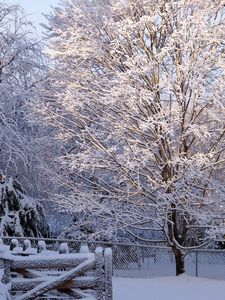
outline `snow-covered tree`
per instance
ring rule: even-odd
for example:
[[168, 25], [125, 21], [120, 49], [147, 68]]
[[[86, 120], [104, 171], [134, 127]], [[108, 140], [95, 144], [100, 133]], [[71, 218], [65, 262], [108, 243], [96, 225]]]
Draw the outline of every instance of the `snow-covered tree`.
[[19, 6], [7, 4], [5, 1], [0, 1], [0, 166], [4, 171], [7, 176], [19, 176], [21, 181], [27, 190], [37, 196], [37, 173], [38, 163], [37, 148], [33, 138], [37, 135], [37, 128], [28, 123], [26, 116], [28, 111], [27, 106], [36, 93], [35, 88], [38, 82], [40, 82], [43, 78], [46, 67], [41, 43], [35, 40], [33, 27], [26, 19], [23, 11]]
[[56, 177], [61, 184], [65, 196], [58, 199], [62, 206], [70, 211], [84, 210], [87, 206], [105, 220], [114, 219], [117, 225], [134, 235], [134, 229], [162, 230], [176, 258], [176, 271], [178, 275], [184, 272], [184, 253], [187, 248], [202, 246], [213, 238], [224, 233], [224, 199], [225, 101], [224, 97], [225, 39], [225, 12], [223, 1], [201, 0], [151, 0], [72, 1], [68, 0], [61, 3], [48, 18], [49, 23], [46, 27], [50, 41], [49, 53], [53, 60], [53, 67], [49, 89], [44, 98], [46, 105], [40, 105], [40, 110], [50, 124], [56, 128], [56, 137], [64, 152], [58, 159], [61, 165], [61, 174]]
[[43, 207], [38, 201], [30, 197], [26, 194], [18, 180], [12, 179], [6, 180], [6, 179], [2, 172], [0, 172], [0, 235], [9, 236], [16, 236], [39, 237], [49, 237], [49, 229]]

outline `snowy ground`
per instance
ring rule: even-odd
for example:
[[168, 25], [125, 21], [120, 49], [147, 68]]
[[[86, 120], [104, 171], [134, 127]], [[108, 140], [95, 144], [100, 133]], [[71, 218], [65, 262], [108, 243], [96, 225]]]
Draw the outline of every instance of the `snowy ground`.
[[225, 299], [225, 281], [221, 281], [202, 278], [191, 277], [184, 275], [177, 277], [159, 277], [147, 279], [123, 278], [113, 278], [113, 286], [114, 300], [182, 300], [204, 300]]

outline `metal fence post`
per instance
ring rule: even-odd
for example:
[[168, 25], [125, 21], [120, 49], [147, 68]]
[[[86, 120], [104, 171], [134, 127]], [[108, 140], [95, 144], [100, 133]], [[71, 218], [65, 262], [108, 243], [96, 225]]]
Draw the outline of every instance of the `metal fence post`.
[[196, 251], [196, 277], [198, 277], [198, 251]]

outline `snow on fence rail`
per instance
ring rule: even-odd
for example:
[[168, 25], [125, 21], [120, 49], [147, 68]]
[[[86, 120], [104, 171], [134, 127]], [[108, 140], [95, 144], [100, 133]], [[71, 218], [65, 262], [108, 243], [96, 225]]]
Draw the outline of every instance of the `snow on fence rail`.
[[[59, 299], [81, 299], [112, 300], [112, 252], [109, 247], [104, 250], [100, 247], [96, 248], [95, 252], [90, 252], [87, 246], [82, 246], [79, 253], [69, 253], [68, 245], [65, 243], [60, 244], [58, 252], [46, 249], [46, 245], [44, 241], [39, 241], [36, 248], [32, 248], [30, 240], [25, 239], [20, 247], [17, 239], [11, 239], [10, 245], [6, 245], [0, 240], [0, 276], [0, 285], [2, 290], [4, 286], [8, 288], [12, 299], [22, 300], [44, 298], [51, 299], [51, 297]], [[2, 299], [10, 299], [6, 298], [0, 297]]]

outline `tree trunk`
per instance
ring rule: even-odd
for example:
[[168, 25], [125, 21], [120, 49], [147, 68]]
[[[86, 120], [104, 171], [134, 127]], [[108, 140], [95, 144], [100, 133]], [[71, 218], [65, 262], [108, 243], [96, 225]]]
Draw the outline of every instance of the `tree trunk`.
[[172, 248], [172, 249], [175, 256], [176, 270], [176, 276], [178, 276], [184, 273], [185, 272], [184, 263], [184, 256], [180, 249], [178, 249], [175, 247]]

